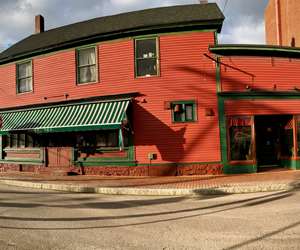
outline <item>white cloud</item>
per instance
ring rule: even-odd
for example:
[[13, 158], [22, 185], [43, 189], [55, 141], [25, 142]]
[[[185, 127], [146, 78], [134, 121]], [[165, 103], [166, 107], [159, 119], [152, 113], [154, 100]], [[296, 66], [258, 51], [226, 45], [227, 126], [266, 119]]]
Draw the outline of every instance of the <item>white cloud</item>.
[[111, 0], [110, 2], [114, 5], [119, 5], [117, 6], [122, 5], [131, 5], [136, 4], [140, 1], [138, 0]]
[[237, 25], [226, 31], [228, 32], [224, 32], [220, 35], [219, 40], [220, 43], [228, 43], [247, 44], [264, 44], [265, 42], [265, 31], [264, 22], [262, 21], [259, 23], [254, 23], [249, 20], [246, 19]]

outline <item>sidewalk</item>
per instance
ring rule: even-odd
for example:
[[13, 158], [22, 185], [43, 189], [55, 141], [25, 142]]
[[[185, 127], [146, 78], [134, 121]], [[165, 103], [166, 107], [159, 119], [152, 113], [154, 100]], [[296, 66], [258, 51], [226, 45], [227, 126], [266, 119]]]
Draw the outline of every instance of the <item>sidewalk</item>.
[[206, 176], [162, 177], [113, 177], [91, 176], [46, 176], [34, 174], [17, 172], [15, 173], [0, 173], [0, 183], [31, 188], [34, 188], [72, 192], [98, 193], [105, 194], [140, 195], [209, 195], [207, 194], [215, 195], [241, 193], [264, 192], [272, 191], [291, 190], [300, 187], [300, 171], [286, 170], [288, 171], [268, 172], [252, 174], [234, 175]]

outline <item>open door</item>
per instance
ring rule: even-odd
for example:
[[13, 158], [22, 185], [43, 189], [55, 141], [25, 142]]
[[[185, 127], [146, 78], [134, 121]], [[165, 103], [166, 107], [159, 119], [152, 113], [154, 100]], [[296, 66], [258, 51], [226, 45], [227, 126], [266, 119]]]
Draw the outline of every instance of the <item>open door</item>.
[[265, 116], [255, 116], [256, 150], [257, 165], [261, 168], [266, 167], [280, 167], [280, 161], [282, 157], [292, 157], [293, 153], [293, 129], [292, 122], [293, 118], [291, 115], [277, 116], [272, 116], [269, 115]]

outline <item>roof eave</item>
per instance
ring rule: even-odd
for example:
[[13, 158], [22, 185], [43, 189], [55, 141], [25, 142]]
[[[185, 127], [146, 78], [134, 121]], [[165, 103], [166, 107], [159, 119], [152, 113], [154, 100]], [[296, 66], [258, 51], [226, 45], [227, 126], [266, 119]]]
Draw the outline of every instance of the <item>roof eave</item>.
[[161, 26], [163, 25], [146, 27], [130, 30], [126, 30], [118, 32], [115, 32], [86, 37], [47, 47], [32, 51], [27, 51], [27, 52], [0, 59], [0, 65], [23, 59], [30, 57], [35, 56], [42, 54], [70, 48], [83, 45], [89, 43], [93, 43], [112, 39], [129, 37], [133, 36], [144, 35], [149, 35], [157, 33], [162, 33], [178, 31], [185, 31], [207, 29], [215, 30], [219, 33], [221, 31], [224, 19], [215, 19], [217, 20], [212, 20], [201, 22], [185, 23], [169, 25]]
[[277, 57], [296, 58], [300, 58], [300, 48], [292, 47], [279, 46], [267, 45], [261, 45], [229, 44], [223, 44], [218, 45], [213, 45], [209, 46], [209, 50], [213, 53], [220, 56], [260, 56]]

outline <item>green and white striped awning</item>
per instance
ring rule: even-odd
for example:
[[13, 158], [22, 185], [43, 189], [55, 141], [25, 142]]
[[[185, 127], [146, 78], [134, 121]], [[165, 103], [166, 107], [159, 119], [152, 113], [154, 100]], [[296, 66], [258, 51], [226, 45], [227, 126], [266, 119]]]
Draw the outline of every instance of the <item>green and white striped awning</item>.
[[42, 107], [10, 111], [0, 112], [0, 114], [2, 121], [2, 125], [0, 132], [2, 134], [9, 132], [28, 131], [43, 133], [52, 132], [82, 131], [104, 129], [116, 129], [121, 127], [121, 123], [126, 116], [126, 112], [131, 100], [127, 99], [125, 100], [119, 100], [88, 103], [61, 105]]

